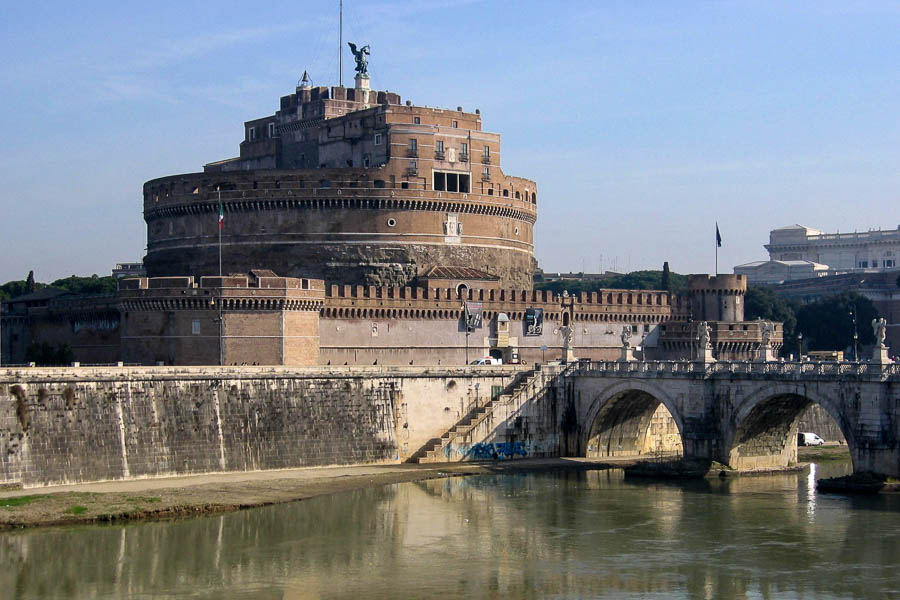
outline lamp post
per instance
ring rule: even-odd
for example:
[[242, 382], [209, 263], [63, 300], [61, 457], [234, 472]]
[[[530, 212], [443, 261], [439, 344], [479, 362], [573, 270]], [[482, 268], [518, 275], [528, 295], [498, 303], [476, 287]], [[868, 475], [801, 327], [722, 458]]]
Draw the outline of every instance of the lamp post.
[[856, 308], [854, 305], [854, 308], [850, 313], [853, 325], [853, 334], [854, 356], [854, 361], [858, 361], [858, 336], [857, 323]]
[[802, 362], [802, 358], [803, 354], [802, 351], [802, 345], [803, 335], [801, 331], [797, 336], [798, 340], [798, 362]]

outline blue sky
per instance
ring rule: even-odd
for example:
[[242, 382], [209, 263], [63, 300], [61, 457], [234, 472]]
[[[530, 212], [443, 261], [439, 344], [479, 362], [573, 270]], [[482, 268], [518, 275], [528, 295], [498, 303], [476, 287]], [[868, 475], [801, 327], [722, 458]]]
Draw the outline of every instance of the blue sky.
[[[714, 267], [714, 221], [718, 221], [725, 242], [718, 255], [722, 273], [736, 264], [764, 258], [769, 229], [797, 222], [832, 232], [900, 226], [900, 2], [512, 2], [429, 0], [381, 2], [345, 0], [344, 39], [372, 45], [369, 68], [375, 88], [395, 91], [417, 104], [482, 110], [485, 128], [502, 134], [504, 171], [538, 181], [540, 214], [536, 232], [537, 257], [546, 271], [659, 268], [666, 259], [676, 272], [707, 272]], [[0, 155], [0, 281], [23, 278], [31, 268], [41, 282], [73, 274], [108, 274], [114, 262], [140, 260], [146, 241], [141, 209], [141, 183], [157, 176], [201, 170], [204, 163], [236, 155], [244, 120], [272, 113], [306, 68], [317, 86], [337, 84], [337, 2], [182, 2], [57, 2], [7, 3], [0, 26], [0, 123], [4, 141]], [[344, 49], [344, 81], [352, 82], [352, 58]]]

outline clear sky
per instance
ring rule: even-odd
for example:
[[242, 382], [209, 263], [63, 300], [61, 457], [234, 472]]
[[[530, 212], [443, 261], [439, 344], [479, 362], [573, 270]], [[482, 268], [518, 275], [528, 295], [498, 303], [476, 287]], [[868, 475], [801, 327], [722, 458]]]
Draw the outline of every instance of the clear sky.
[[[710, 272], [714, 266], [714, 221], [718, 221], [725, 242], [718, 255], [722, 273], [746, 261], [764, 259], [768, 230], [796, 222], [832, 232], [898, 227], [900, 214], [900, 2], [830, 1], [799, 2], [483, 1], [421, 0], [384, 2], [344, 0], [344, 40], [371, 44], [370, 71], [374, 88], [395, 91], [416, 104], [481, 110], [485, 129], [503, 134], [503, 171], [538, 181], [537, 257], [545, 271], [659, 268], [666, 259], [676, 272]], [[0, 281], [24, 278], [30, 268], [41, 282], [72, 274], [108, 274], [115, 262], [141, 260], [146, 241], [141, 209], [141, 183], [159, 176], [201, 170], [204, 163], [237, 155], [244, 120], [272, 114], [306, 68], [317, 86], [337, 84], [337, 1], [85, 2], [8, 2], [0, 23], [0, 132]], [[352, 57], [344, 45], [344, 82], [352, 84]]]

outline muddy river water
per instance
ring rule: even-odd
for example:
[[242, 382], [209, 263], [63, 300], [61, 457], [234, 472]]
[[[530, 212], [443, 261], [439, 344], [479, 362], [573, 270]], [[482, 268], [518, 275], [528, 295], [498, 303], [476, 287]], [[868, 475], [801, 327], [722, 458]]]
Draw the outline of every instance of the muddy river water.
[[816, 477], [845, 473], [847, 463], [816, 464], [807, 472], [727, 479], [671, 482], [625, 480], [621, 470], [468, 476], [400, 484], [227, 514], [164, 522], [26, 530], [0, 533], [0, 594], [4, 598], [506, 598], [886, 598], [900, 596], [900, 497], [818, 494], [814, 486]]

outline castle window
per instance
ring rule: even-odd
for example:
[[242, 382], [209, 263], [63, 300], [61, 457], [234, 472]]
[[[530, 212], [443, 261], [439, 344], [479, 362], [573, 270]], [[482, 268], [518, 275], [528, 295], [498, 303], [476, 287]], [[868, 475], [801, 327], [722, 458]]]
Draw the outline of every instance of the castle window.
[[868, 261], [859, 261], [858, 266], [858, 268], [867, 268], [868, 266]]
[[268, 136], [271, 138], [275, 137], [275, 123], [271, 121], [268, 125]]
[[383, 180], [378, 179], [374, 180], [374, 187], [379, 189], [384, 188], [385, 188], [385, 181]]
[[396, 220], [393, 218], [389, 218], [387, 221], [387, 226], [390, 227], [395, 227], [396, 225]]
[[414, 117], [414, 124], [421, 124], [421, 120], [420, 117]]
[[483, 179], [488, 180], [490, 180], [490, 168], [485, 166], [482, 173]]
[[192, 335], [200, 335], [201, 332], [200, 327], [200, 320], [196, 319], [192, 320]]
[[374, 135], [374, 145], [379, 146], [377, 145], [381, 145], [382, 141], [382, 134], [378, 133], [377, 133], [375, 134]]
[[458, 128], [458, 121], [454, 120], [452, 122], [452, 127], [454, 128]]
[[492, 187], [488, 189], [488, 195], [492, 196], [493, 194], [494, 196], [494, 191]]
[[470, 193], [470, 175], [465, 173], [445, 172], [433, 171], [433, 189], [436, 191], [444, 191], [466, 193]]
[[490, 157], [490, 148], [488, 145], [484, 145], [483, 148], [483, 157], [488, 158]]
[[536, 204], [536, 193], [532, 193], [531, 195], [531, 199], [532, 203]]
[[409, 189], [409, 184], [407, 181], [403, 181], [402, 183], [401, 181], [401, 189]]
[[509, 197], [509, 191], [508, 189], [504, 189], [503, 192], [503, 196], [505, 197]]
[[444, 152], [444, 143], [441, 139], [436, 142], [436, 152]]
[[247, 131], [247, 140], [250, 141], [254, 141], [256, 138], [256, 128], [254, 127], [249, 127]]
[[521, 192], [517, 191], [515, 193], [515, 199], [520, 199], [520, 193]]
[[330, 188], [331, 184], [330, 180], [326, 179], [322, 179], [319, 183], [320, 183], [320, 188]]
[[886, 268], [891, 268], [895, 266], [895, 262], [892, 258], [888, 260], [884, 260], [883, 263], [883, 267]]
[[368, 154], [364, 154], [363, 157], [363, 167], [369, 168], [370, 164], [370, 158]]

